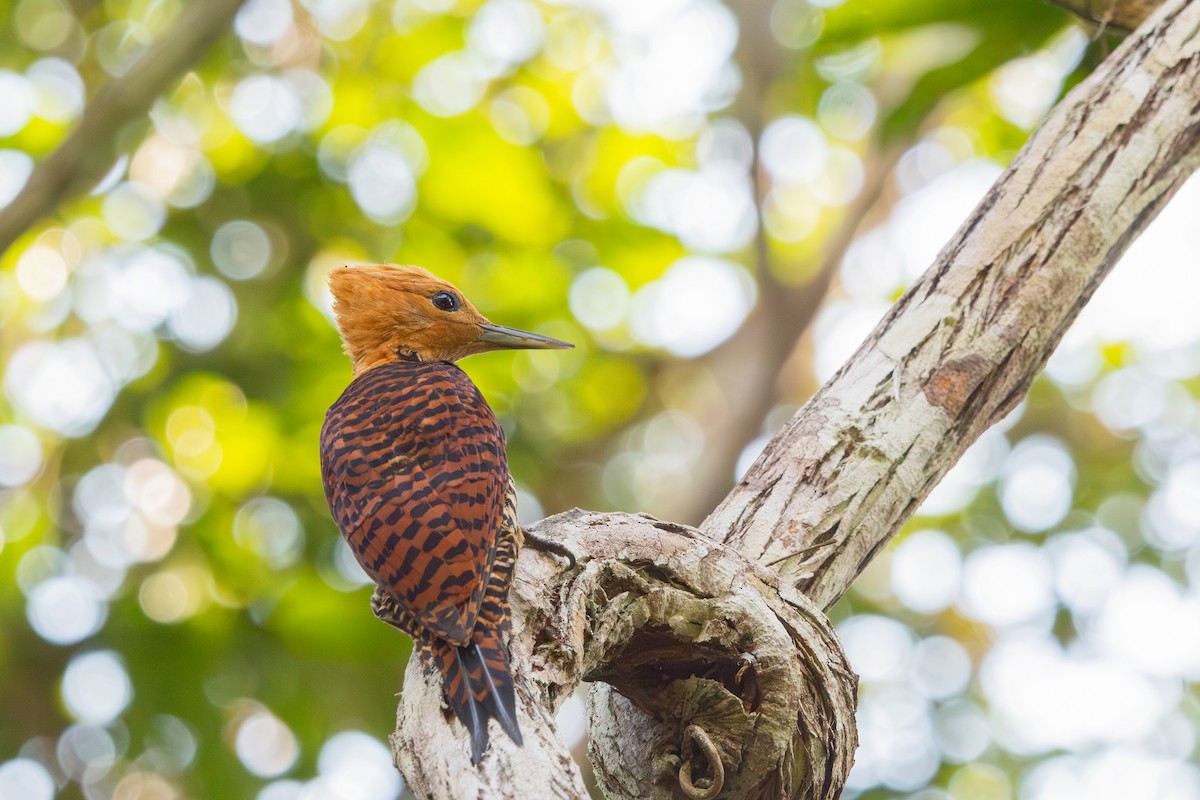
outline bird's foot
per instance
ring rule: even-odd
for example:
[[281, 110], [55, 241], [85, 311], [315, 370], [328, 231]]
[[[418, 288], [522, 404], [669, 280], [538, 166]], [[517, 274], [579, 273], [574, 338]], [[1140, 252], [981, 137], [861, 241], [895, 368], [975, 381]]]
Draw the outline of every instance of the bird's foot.
[[402, 610], [394, 598], [382, 589], [377, 586], [371, 598], [371, 608], [377, 618], [395, 628], [411, 635], [412, 625], [411, 616]]

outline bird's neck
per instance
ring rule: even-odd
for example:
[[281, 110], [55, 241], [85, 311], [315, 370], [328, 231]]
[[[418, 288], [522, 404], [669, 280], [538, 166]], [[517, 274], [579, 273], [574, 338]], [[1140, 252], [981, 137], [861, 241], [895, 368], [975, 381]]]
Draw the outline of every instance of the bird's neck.
[[358, 358], [353, 359], [353, 375], [357, 377], [375, 368], [396, 362], [415, 363], [421, 363], [425, 360], [421, 358], [412, 350], [388, 350], [380, 349], [363, 354]]

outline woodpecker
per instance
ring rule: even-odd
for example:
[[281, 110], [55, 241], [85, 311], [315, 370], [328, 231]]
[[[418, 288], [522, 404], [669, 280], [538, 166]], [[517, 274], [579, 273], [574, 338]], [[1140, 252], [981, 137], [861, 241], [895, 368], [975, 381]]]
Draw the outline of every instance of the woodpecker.
[[514, 484], [507, 465], [504, 433], [480, 391], [454, 362], [469, 355], [499, 349], [571, 349], [571, 343], [492, 324], [451, 284], [416, 266], [373, 265], [338, 268], [329, 277], [334, 312], [344, 348], [353, 365], [353, 381], [326, 414], [320, 444], [323, 484], [331, 514], [359, 563], [377, 586], [371, 603], [377, 617], [410, 635], [423, 666], [440, 671], [448, 705], [470, 733], [472, 763], [478, 764], [488, 744], [488, 721], [493, 718], [514, 742], [522, 745], [507, 647], [512, 619], [507, 597], [523, 534], [517, 523]]

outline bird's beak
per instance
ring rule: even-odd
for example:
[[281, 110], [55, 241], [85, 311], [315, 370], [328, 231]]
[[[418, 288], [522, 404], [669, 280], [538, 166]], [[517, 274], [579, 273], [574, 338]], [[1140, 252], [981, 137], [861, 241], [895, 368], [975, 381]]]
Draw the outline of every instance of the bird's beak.
[[489, 344], [499, 349], [573, 349], [575, 345], [557, 339], [515, 329], [491, 324], [479, 324], [482, 332], [475, 341]]

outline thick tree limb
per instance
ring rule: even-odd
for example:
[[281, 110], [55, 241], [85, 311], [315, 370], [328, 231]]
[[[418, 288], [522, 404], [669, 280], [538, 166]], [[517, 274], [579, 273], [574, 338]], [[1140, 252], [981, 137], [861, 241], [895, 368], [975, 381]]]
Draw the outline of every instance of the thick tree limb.
[[1162, 4], [1162, 0], [1048, 0], [1046, 1], [1064, 8], [1082, 18], [1101, 26], [1128, 32], [1136, 29]]
[[494, 727], [493, 743], [478, 773], [470, 768], [465, 730], [435, 721], [443, 706], [439, 682], [410, 664], [394, 747], [415, 791], [428, 797], [582, 797], [582, 783], [550, 723], [550, 714], [581, 679], [602, 681], [591, 693], [592, 757], [602, 789], [612, 797], [832, 798], [839, 795], [852, 756], [854, 679], [820, 609], [833, 603], [979, 433], [1017, 403], [1067, 327], [1118, 258], [1200, 163], [1200, 2], [1172, 0], [1060, 104], [922, 279], [903, 297], [853, 358], [783, 430], [745, 479], [705, 523], [704, 533], [639, 516], [574, 513], [548, 519], [535, 528], [539, 537], [557, 539], [576, 553], [579, 565], [565, 573], [548, 555], [525, 549], [512, 593], [515, 616], [512, 650], [527, 748], [516, 748]]
[[51, 156], [39, 164], [18, 196], [0, 211], [0, 254], [6, 251], [28, 228], [76, 195], [95, 185], [112, 165], [116, 157], [115, 143], [124, 124], [146, 114], [157, 97], [197, 62], [226, 31], [243, 0], [193, 0], [183, 10], [170, 31], [150, 47], [124, 75], [105, 83], [88, 105], [77, 127]]
[[788, 423], [743, 481], [701, 528], [778, 572], [824, 608], [831, 605], [914, 510], [967, 446], [1019, 401], [1071, 322], [1116, 261], [1200, 162], [1200, 3], [1168, 2], [1139, 36], [1132, 37], [1056, 107], [927, 273], [900, 300], [846, 366]]
[[[542, 521], [530, 533], [554, 539], [581, 556], [575, 568], [563, 571], [561, 560], [525, 548], [510, 595], [514, 610], [513, 671], [519, 678], [518, 711], [526, 745], [517, 748], [493, 725], [492, 744], [478, 770], [470, 768], [466, 731], [457, 721], [445, 725], [440, 675], [426, 674], [416, 659], [410, 660], [393, 744], [399, 765], [420, 797], [586, 798], [579, 774], [555, 732], [551, 715], [582, 680], [603, 681], [593, 689], [590, 752], [600, 785], [612, 796], [668, 799], [680, 796], [681, 770], [689, 772], [693, 788], [711, 788], [720, 769], [720, 797], [775, 797], [836, 798], [848, 772], [855, 744], [854, 711], [856, 682], [827, 618], [802, 595], [726, 547], [684, 526], [660, 522], [648, 516], [573, 511]], [[698, 751], [706, 738], [720, 755], [720, 768]]]

